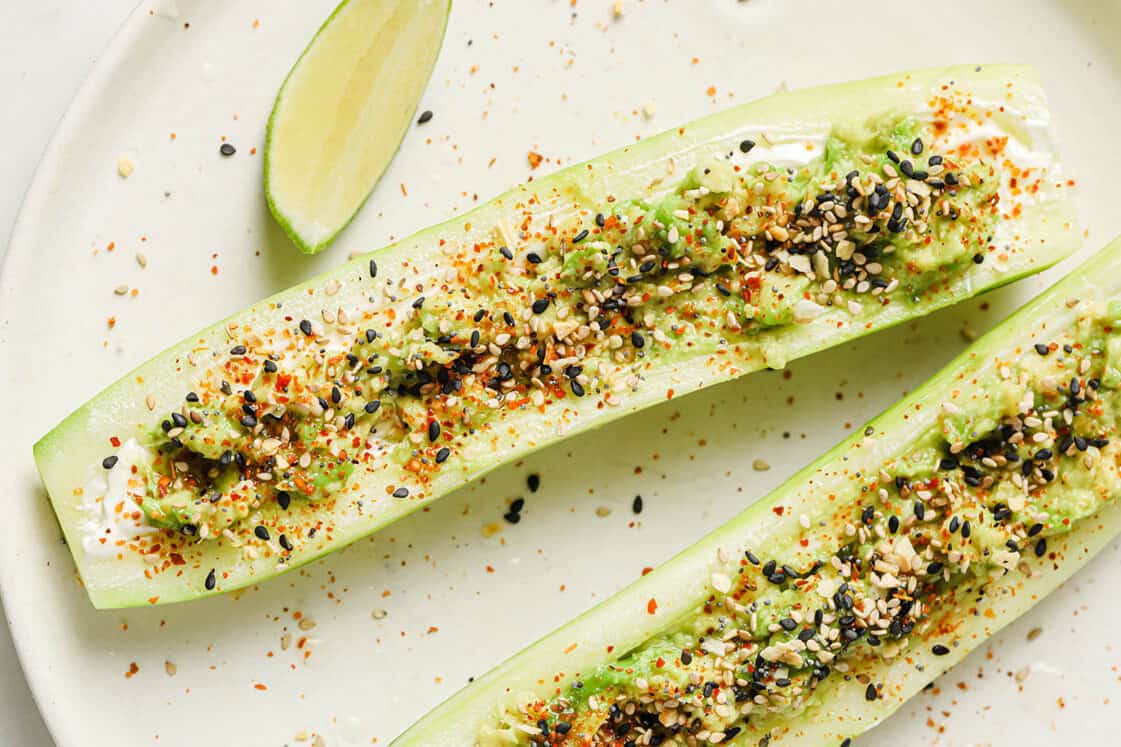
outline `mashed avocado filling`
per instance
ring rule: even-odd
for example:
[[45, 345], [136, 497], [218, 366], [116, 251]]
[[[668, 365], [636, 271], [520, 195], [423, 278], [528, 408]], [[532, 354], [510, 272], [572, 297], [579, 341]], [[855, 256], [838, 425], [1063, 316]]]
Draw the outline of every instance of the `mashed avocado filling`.
[[[467, 435], [509, 407], [543, 407], [567, 398], [615, 391], [605, 372], [628, 368], [630, 388], [641, 387], [642, 371], [663, 361], [712, 352], [782, 326], [804, 323], [832, 309], [857, 317], [867, 305], [919, 302], [925, 290], [996, 250], [989, 243], [1002, 178], [999, 145], [955, 145], [943, 154], [930, 124], [908, 117], [889, 116], [833, 134], [817, 148], [822, 155], [794, 168], [751, 160], [752, 141], [697, 168], [657, 202], [617, 199], [586, 207], [565, 223], [530, 232], [531, 208], [522, 226], [495, 226], [495, 241], [478, 244], [458, 260], [457, 274], [436, 297], [414, 294], [403, 284], [393, 291], [403, 310], [394, 324], [360, 325], [346, 338], [328, 337], [318, 322], [292, 319], [274, 353], [259, 355], [268, 340], [236, 344], [147, 440], [156, 457], [147, 468], [147, 495], [141, 506], [149, 522], [205, 539], [235, 528], [266, 504], [329, 500], [345, 485], [355, 466], [371, 459], [393, 459], [422, 476], [452, 457], [457, 435]], [[341, 309], [326, 322], [342, 324], [349, 313]], [[395, 488], [393, 497], [407, 498], [407, 488]]]
[[1116, 303], [1087, 312], [1076, 326], [997, 362], [991, 380], [962, 380], [959, 398], [941, 405], [940, 426], [910, 446], [905, 457], [883, 464], [878, 474], [859, 475], [851, 488], [860, 494], [819, 526], [801, 516], [803, 546], [823, 549], [809, 567], [793, 567], [755, 547], [736, 557], [720, 556], [707, 582], [707, 600], [689, 616], [617, 659], [579, 677], [553, 699], [524, 703], [480, 737], [480, 744], [617, 745], [717, 744], [734, 738], [750, 720], [772, 730], [813, 704], [817, 687], [830, 677], [854, 678], [865, 686], [868, 701], [883, 697], [883, 685], [862, 672], [867, 661], [905, 656], [910, 647], [929, 647], [934, 656], [951, 653], [956, 625], [935, 625], [930, 613], [960, 604], [962, 616], [991, 576], [1032, 572], [1020, 563], [1025, 556], [1049, 557], [1048, 541], [1070, 530], [1121, 493], [1117, 465], [1121, 455], [1114, 440], [1121, 405], [1121, 304]]

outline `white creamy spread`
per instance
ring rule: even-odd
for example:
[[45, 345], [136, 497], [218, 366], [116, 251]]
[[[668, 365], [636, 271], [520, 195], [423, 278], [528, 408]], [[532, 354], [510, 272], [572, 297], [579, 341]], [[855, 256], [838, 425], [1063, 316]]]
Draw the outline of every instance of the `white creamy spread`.
[[95, 557], [115, 556], [120, 550], [117, 544], [119, 540], [127, 541], [157, 530], [147, 523], [137, 499], [144, 497], [147, 488], [141, 472], [133, 473], [133, 465], [140, 467], [151, 463], [153, 454], [134, 439], [129, 439], [117, 451], [118, 462], [107, 471], [98, 465], [98, 473], [86, 483], [83, 492], [83, 505], [89, 517], [84, 526], [83, 549], [86, 554]]

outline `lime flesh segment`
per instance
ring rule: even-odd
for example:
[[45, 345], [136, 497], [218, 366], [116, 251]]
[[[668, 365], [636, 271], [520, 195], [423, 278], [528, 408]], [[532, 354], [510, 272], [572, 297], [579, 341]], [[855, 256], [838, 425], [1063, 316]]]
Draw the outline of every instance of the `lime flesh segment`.
[[344, 0], [324, 23], [290, 71], [277, 96], [268, 124], [265, 158], [265, 190], [270, 211], [303, 253], [314, 254], [325, 248], [361, 207], [394, 155], [408, 127], [433, 68], [442, 43], [450, 7], [450, 0]]

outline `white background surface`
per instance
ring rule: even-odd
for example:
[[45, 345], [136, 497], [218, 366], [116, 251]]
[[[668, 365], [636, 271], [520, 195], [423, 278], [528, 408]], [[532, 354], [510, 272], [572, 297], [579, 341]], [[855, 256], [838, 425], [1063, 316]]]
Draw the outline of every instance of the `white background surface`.
[[[947, 25], [918, 29], [908, 7], [853, 1], [851, 15], [817, 21], [821, 48], [796, 55], [775, 31], [792, 16], [834, 6], [794, 0], [714, 1], [691, 19], [679, 16], [685, 3], [627, 0], [628, 15], [619, 26], [610, 22], [609, 0], [579, 0], [580, 21], [568, 23], [568, 0], [540, 0], [540, 18], [516, 28], [509, 15], [527, 5], [459, 0], [441, 64], [426, 97], [438, 114], [427, 130], [438, 142], [426, 149], [415, 132], [373, 203], [334, 248], [312, 262], [298, 259], [262, 219], [257, 174], [240, 155], [218, 167], [213, 136], [230, 129], [240, 144], [260, 143], [259, 125], [281, 72], [330, 2], [269, 8], [259, 37], [249, 36], [250, 3], [200, 3], [192, 36], [170, 38], [180, 55], [204, 54], [219, 67], [206, 97], [169, 83], [198, 72], [198, 61], [156, 58], [137, 72], [152, 76], [151, 97], [118, 98], [121, 141], [85, 156], [106, 192], [88, 191], [89, 207], [69, 194], [71, 210], [42, 216], [60, 237], [74, 225], [74, 237], [43, 248], [43, 257], [73, 259], [69, 290], [90, 286], [91, 309], [46, 308], [50, 330], [74, 320], [92, 333], [74, 336], [63, 354], [91, 364], [90, 378], [78, 384], [80, 399], [160, 348], [161, 334], [178, 337], [269, 290], [336, 263], [351, 249], [368, 249], [469, 206], [471, 188], [484, 198], [528, 175], [524, 154], [532, 147], [571, 162], [716, 109], [772, 92], [781, 84], [800, 86], [948, 62], [1032, 61], [1043, 69], [1069, 169], [1082, 184], [1078, 205], [1095, 249], [1121, 229], [1121, 217], [1111, 196], [1121, 156], [1108, 147], [1121, 116], [1121, 65], [1114, 47], [1117, 5], [1080, 0], [1031, 3], [996, 0], [971, 9], [986, 19], [974, 24], [966, 3], [947, 0], [929, 11], [955, 10]], [[36, 531], [20, 539], [37, 587], [22, 584], [21, 630], [46, 701], [73, 744], [151, 744], [154, 733], [181, 724], [230, 730], [213, 743], [279, 745], [299, 727], [324, 729], [332, 746], [388, 738], [465, 681], [729, 517], [840, 437], [933, 371], [962, 346], [961, 327], [986, 328], [1042, 285], [1037, 279], [978, 302], [792, 366], [792, 384], [766, 374], [664, 407], [502, 471], [366, 543], [236, 601], [230, 597], [157, 610], [96, 614], [66, 578], [70, 565], [65, 549], [49, 543], [51, 518], [35, 503]], [[1115, 630], [1108, 621], [1121, 607], [1108, 585], [1121, 582], [1115, 546], [1070, 584], [944, 679], [942, 699], [922, 696], [865, 743], [974, 744], [977, 736], [996, 744], [1080, 737], [1092, 745], [1118, 718], [1116, 674]], [[133, 2], [0, 2], [0, 90], [9, 95], [0, 112], [0, 238], [3, 242], [41, 149], [78, 84]], [[156, 235], [141, 300], [126, 308], [107, 291], [125, 264], [94, 263], [87, 248], [107, 235], [136, 235], [125, 191], [148, 196], [175, 180], [175, 209], [138, 215]], [[265, 668], [263, 649], [274, 645], [278, 626], [266, 617], [293, 600], [317, 609], [322, 638], [311, 666], [293, 674]], [[49, 744], [6, 641], [0, 649], [0, 743], [34, 747]], [[527, 505], [526, 521], [494, 542], [480, 541], [478, 527], [520, 491], [528, 469], [541, 469], [544, 487]], [[200, 295], [198, 320], [160, 306], [156, 283], [178, 268], [202, 274], [211, 285], [174, 290]], [[879, 53], [854, 56], [829, 45], [874, 15], [891, 33], [874, 35]], [[32, 501], [28, 444], [51, 424], [35, 423], [38, 432], [13, 448], [23, 457], [12, 501]], [[99, 350], [107, 310], [125, 308], [113, 352]], [[126, 186], [114, 175], [117, 154], [136, 149], [140, 168]], [[326, 575], [353, 589], [337, 609], [317, 592]], [[641, 528], [627, 528], [629, 498], [640, 489], [648, 498]], [[283, 41], [282, 54], [269, 47], [259, 70], [245, 39]], [[251, 694], [248, 677], [263, 669], [275, 684], [267, 697]], [[210, 282], [203, 261], [214, 246], [222, 247], [223, 274]], [[742, 454], [735, 476], [720, 477], [722, 448]], [[633, 465], [660, 450], [663, 459], [641, 480], [632, 475]], [[37, 420], [61, 417], [75, 403], [53, 400]], [[89, 730], [89, 722], [133, 735], [127, 743]], [[164, 677], [161, 662], [170, 652], [181, 666], [174, 682]], [[762, 475], [743, 467], [759, 455], [775, 467]], [[141, 663], [141, 676], [128, 682], [120, 675], [133, 657]], [[261, 735], [252, 729], [269, 717], [289, 721]], [[1031, 670], [1022, 692], [1009, 685], [1012, 672]], [[165, 159], [168, 129], [187, 133]], [[950, 729], [944, 738], [922, 725], [928, 716]], [[389, 622], [373, 624], [369, 610], [390, 607]], [[561, 583], [564, 596], [525, 597]], [[1045, 631], [1035, 644], [1025, 643], [1025, 632], [1038, 625]], [[647, 101], [657, 104], [652, 122], [637, 113]], [[172, 730], [158, 744], [190, 744]], [[593, 513], [603, 504], [615, 510], [602, 522]], [[411, 199], [396, 189], [408, 173]], [[491, 25], [512, 27], [500, 38], [489, 33]], [[247, 115], [235, 126], [226, 118], [231, 110]], [[705, 96], [709, 84], [719, 86], [719, 100]]]
[[[136, 0], [36, 0], [32, 2], [0, 1], [0, 88], [6, 99], [0, 110], [0, 252], [7, 248], [9, 235], [24, 194], [41, 155], [56, 124], [80, 84], [111, 37], [133, 7]], [[0, 626], [0, 732], [3, 744], [24, 747], [49, 747], [53, 744], [31, 696], [16, 657], [6, 624]]]

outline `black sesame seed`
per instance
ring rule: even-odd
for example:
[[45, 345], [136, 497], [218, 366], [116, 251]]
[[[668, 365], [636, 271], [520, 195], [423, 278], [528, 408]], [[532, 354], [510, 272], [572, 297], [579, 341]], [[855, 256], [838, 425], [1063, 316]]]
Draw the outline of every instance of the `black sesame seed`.
[[417, 120], [417, 124], [420, 125], [424, 124], [432, 120], [434, 115], [431, 110], [426, 110], [420, 114]]
[[199, 397], [197, 393], [193, 392], [188, 392], [185, 396], [185, 400], [189, 402], [195, 403], [199, 402]]
[[924, 520], [925, 514], [925, 505], [920, 501], [915, 501], [913, 505], [913, 509], [915, 517], [920, 521]]
[[912, 143], [910, 148], [912, 155], [919, 156], [923, 151], [923, 143], [920, 138], [916, 138]]
[[791, 618], [784, 618], [779, 621], [779, 625], [785, 630], [789, 632], [797, 628], [797, 623]]
[[395, 498], [406, 498], [409, 494], [409, 490], [405, 487], [399, 487], [393, 491], [392, 496]]
[[368, 414], [373, 414], [379, 409], [381, 404], [380, 400], [373, 400], [366, 403], [364, 407], [364, 411]]
[[542, 314], [548, 308], [549, 302], [549, 298], [539, 298], [534, 301], [531, 307], [534, 314]]
[[1041, 557], [1045, 555], [1047, 551], [1047, 545], [1046, 538], [1041, 538], [1035, 543], [1034, 550], [1036, 557]]
[[216, 578], [215, 569], [211, 569], [207, 575], [205, 579], [204, 585], [206, 590], [213, 590], [216, 585]]
[[972, 260], [974, 263], [979, 265], [984, 262], [984, 256], [979, 253], [973, 255]]
[[254, 415], [250, 414], [246, 414], [240, 418], [240, 422], [244, 427], [249, 428], [254, 428], [257, 424], [257, 419]]
[[508, 260], [512, 260], [514, 256], [512, 251], [508, 247], [504, 246], [500, 247], [499, 251], [502, 256]]
[[514, 326], [516, 322], [513, 316], [510, 312], [506, 311], [507, 312], [503, 312], [503, 321], [509, 326]]
[[531, 493], [535, 493], [539, 489], [541, 480], [539, 475], [535, 473], [531, 473], [527, 478], [527, 486]]
[[739, 148], [741, 152], [745, 154], [749, 152], [754, 148], [756, 143], [750, 139], [746, 139], [740, 142]]
[[369, 274], [371, 278], [376, 278], [378, 273], [378, 267], [375, 259], [370, 259], [368, 266]]
[[643, 499], [641, 495], [636, 495], [632, 502], [632, 510], [634, 514], [640, 514], [643, 509]]
[[261, 525], [257, 525], [254, 529], [254, 533], [256, 537], [264, 541], [268, 541], [270, 539], [270, 535], [268, 530], [265, 526]]
[[578, 243], [584, 240], [589, 234], [588, 229], [583, 229], [575, 235], [572, 240], [573, 243]]
[[441, 447], [438, 451], [435, 457], [436, 464], [441, 464], [446, 461], [450, 454], [450, 449], [447, 447]]
[[423, 306], [426, 299], [424, 296], [420, 296], [411, 304], [412, 308], [420, 310]]
[[119, 462], [119, 457], [115, 455], [111, 455], [103, 459], [101, 464], [103, 468], [107, 470], [111, 469]]
[[888, 523], [888, 527], [889, 531], [893, 534], [899, 530], [900, 525], [900, 521], [898, 517], [893, 515], [889, 518]]
[[276, 495], [278, 503], [283, 510], [288, 510], [291, 500], [290, 494], [286, 491], [280, 490]]
[[886, 153], [887, 158], [893, 162], [899, 164], [900, 160], [898, 156], [895, 152], [891, 150], [887, 150]]
[[1044, 527], [1042, 523], [1035, 523], [1029, 528], [1028, 533], [1028, 537], [1033, 537], [1037, 535], [1042, 531]]
[[312, 323], [308, 320], [304, 319], [299, 322], [299, 328], [304, 335], [309, 336], [312, 334]]
[[1033, 346], [1035, 350], [1039, 355], [1044, 356], [1049, 354], [1050, 350], [1049, 346], [1042, 343], [1038, 343]]
[[630, 337], [633, 346], [639, 349], [643, 348], [645, 344], [645, 339], [640, 332], [636, 331], [632, 331]]
[[543, 261], [540, 255], [535, 252], [529, 252], [526, 256], [527, 261], [534, 265], [539, 264]]
[[237, 345], [230, 349], [230, 354], [237, 356], [243, 355], [247, 352], [247, 348], [243, 345]]
[[935, 644], [931, 649], [933, 654], [937, 656], [944, 656], [950, 653], [950, 649], [946, 646], [942, 644]]
[[279, 543], [283, 549], [289, 552], [293, 551], [293, 546], [290, 541], [285, 534], [280, 534], [278, 538]]
[[961, 527], [961, 536], [964, 538], [969, 538], [971, 534], [971, 526], [969, 520], [964, 521]]
[[937, 575], [941, 573], [944, 568], [944, 564], [939, 561], [934, 561], [929, 564], [928, 565], [926, 570], [929, 575]]
[[509, 511], [502, 515], [506, 521], [511, 524], [518, 524], [521, 519], [520, 513]]
[[232, 144], [228, 143], [222, 143], [219, 150], [221, 155], [227, 157], [234, 155], [236, 152], [236, 148]]
[[574, 394], [579, 397], [583, 397], [585, 393], [584, 387], [577, 381], [574, 378], [571, 382], [570, 388]]
[[441, 429], [439, 424], [435, 419], [428, 424], [428, 437], [430, 442], [436, 441], [440, 434]]
[[873, 701], [877, 700], [878, 696], [877, 688], [874, 683], [869, 683], [866, 689], [865, 693], [865, 697], [867, 701]]

